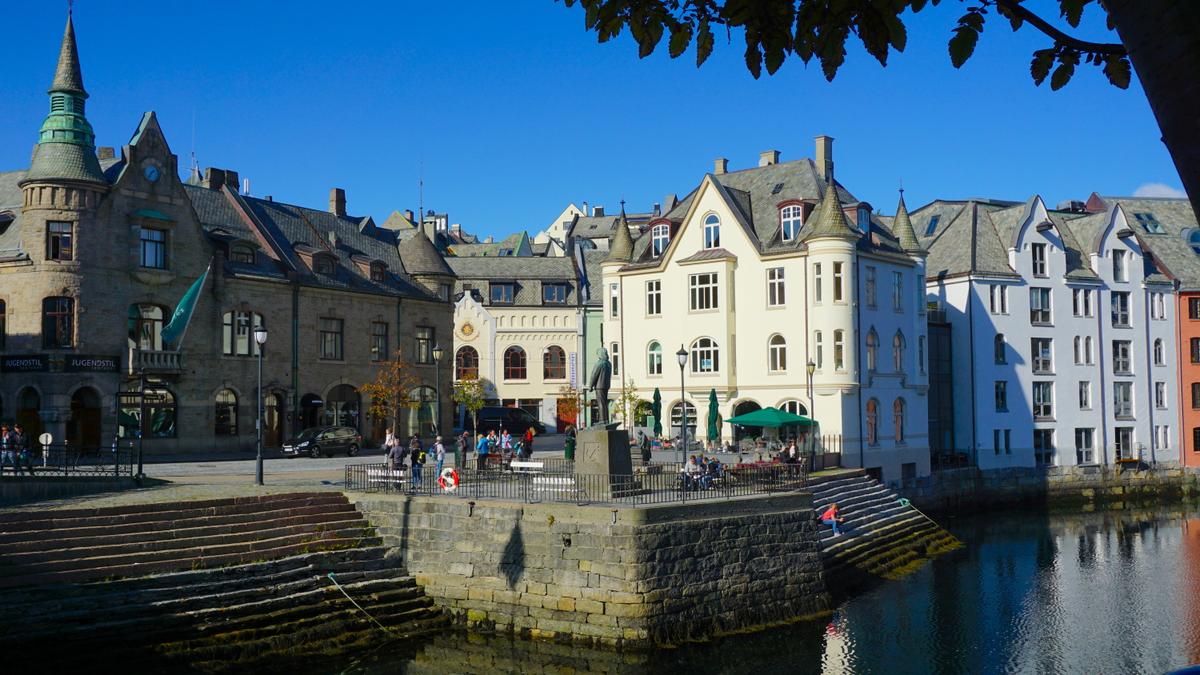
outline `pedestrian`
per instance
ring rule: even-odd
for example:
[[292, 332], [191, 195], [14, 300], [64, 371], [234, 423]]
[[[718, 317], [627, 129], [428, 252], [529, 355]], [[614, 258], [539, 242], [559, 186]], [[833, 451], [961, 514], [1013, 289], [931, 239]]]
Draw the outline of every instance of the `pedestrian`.
[[399, 440], [393, 437], [391, 446], [388, 452], [387, 458], [389, 470], [393, 472], [398, 471], [403, 472], [405, 459], [408, 453], [408, 448], [399, 442]]
[[566, 436], [564, 450], [564, 456], [567, 461], [573, 461], [576, 447], [576, 430], [574, 425], [568, 425], [566, 432]]
[[523, 439], [523, 452], [522, 454], [523, 458], [527, 459], [531, 458], [533, 450], [533, 442], [535, 433], [532, 427], [529, 427], [525, 433]]
[[481, 471], [485, 470], [491, 442], [491, 438], [494, 432], [490, 432], [488, 436], [479, 435], [476, 448], [477, 462], [477, 470]]
[[454, 464], [456, 468], [461, 468], [467, 465], [467, 454], [472, 448], [471, 436], [469, 431], [464, 430], [457, 438], [455, 455], [454, 460]]
[[445, 448], [442, 442], [442, 438], [440, 435], [435, 438], [434, 453], [434, 457], [436, 464], [436, 471], [435, 476], [440, 476], [443, 469], [445, 458]]
[[840, 536], [841, 532], [839, 524], [844, 523], [844, 518], [840, 517], [838, 507], [836, 503], [831, 503], [828, 509], [820, 517], [822, 523], [832, 526], [833, 536]]
[[0, 475], [3, 475], [4, 464], [12, 464], [14, 475], [17, 473], [15, 440], [11, 431], [7, 424], [0, 424]]
[[14, 427], [14, 433], [16, 437], [16, 472], [20, 473], [22, 466], [29, 476], [34, 475], [29, 439], [21, 424], [17, 423]]
[[412, 475], [411, 483], [414, 490], [419, 490], [422, 485], [422, 468], [427, 459], [426, 452], [422, 446], [418, 436], [414, 434], [413, 439], [410, 443], [410, 463]]
[[395, 471], [395, 465], [392, 458], [393, 450], [397, 444], [397, 440], [394, 435], [392, 428], [387, 428], [385, 435], [385, 439], [383, 443], [383, 448], [385, 451], [385, 457], [388, 464], [389, 471]]
[[642, 461], [644, 465], [650, 464], [652, 456], [651, 453], [651, 442], [649, 436], [639, 430], [639, 435]]

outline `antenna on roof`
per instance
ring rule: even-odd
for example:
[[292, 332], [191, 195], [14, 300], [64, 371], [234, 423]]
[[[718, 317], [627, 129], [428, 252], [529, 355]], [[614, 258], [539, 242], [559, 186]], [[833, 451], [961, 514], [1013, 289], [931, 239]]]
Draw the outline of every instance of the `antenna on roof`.
[[418, 220], [416, 224], [417, 228], [422, 230], [424, 220], [423, 197], [423, 160], [419, 164], [419, 177]]
[[196, 175], [198, 168], [195, 151], [196, 143], [196, 115], [195, 108], [193, 108], [192, 133], [190, 159], [190, 175]]
[[899, 192], [902, 198], [904, 192], [903, 183], [903, 179], [901, 178], [899, 182]]

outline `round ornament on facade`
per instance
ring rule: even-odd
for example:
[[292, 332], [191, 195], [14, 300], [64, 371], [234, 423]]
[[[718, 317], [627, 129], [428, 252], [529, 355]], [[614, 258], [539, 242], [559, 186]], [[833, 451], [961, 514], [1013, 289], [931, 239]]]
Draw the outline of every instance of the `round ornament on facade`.
[[146, 179], [151, 182], [157, 182], [160, 176], [159, 169], [153, 165], [148, 165], [144, 168], [143, 173]]
[[476, 330], [472, 324], [466, 321], [459, 329], [459, 333], [461, 338], [468, 340], [474, 339]]

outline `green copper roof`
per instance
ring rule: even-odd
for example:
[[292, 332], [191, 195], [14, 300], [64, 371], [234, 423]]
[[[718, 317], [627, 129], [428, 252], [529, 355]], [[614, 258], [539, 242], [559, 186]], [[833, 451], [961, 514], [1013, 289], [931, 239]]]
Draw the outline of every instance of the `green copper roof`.
[[634, 246], [632, 238], [629, 232], [626, 215], [622, 205], [622, 211], [618, 224], [610, 241], [608, 260], [627, 262], [631, 260]]
[[85, 116], [85, 101], [88, 93], [84, 90], [72, 19], [69, 13], [53, 84], [50, 90], [51, 109], [39, 132], [39, 138], [26, 181], [64, 179], [103, 183], [104, 179], [94, 148], [94, 131]]
[[858, 239], [861, 233], [849, 224], [842, 209], [834, 182], [830, 181], [810, 225], [806, 225], [803, 229], [800, 236], [801, 241], [822, 238], [831, 238]]
[[897, 237], [900, 247], [907, 252], [918, 252], [922, 250], [921, 244], [920, 244], [910, 220], [902, 194], [901, 193], [896, 215], [893, 221], [893, 234]]

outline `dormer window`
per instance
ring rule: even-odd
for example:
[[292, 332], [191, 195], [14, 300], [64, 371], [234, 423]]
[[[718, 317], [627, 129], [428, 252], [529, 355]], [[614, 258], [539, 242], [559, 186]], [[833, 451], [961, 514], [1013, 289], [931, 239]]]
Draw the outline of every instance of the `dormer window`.
[[870, 225], [870, 216], [871, 214], [870, 209], [864, 206], [860, 206], [857, 210], [857, 220], [859, 228], [864, 232], [868, 232]]
[[703, 231], [704, 237], [704, 248], [709, 249], [718, 248], [720, 245], [720, 218], [715, 214], [710, 214], [704, 218], [704, 227]]
[[1142, 212], [1138, 212], [1133, 214], [1136, 221], [1148, 234], [1165, 234], [1166, 232], [1164, 228], [1153, 213]]
[[669, 242], [669, 227], [665, 224], [654, 225], [651, 231], [651, 247], [653, 256], [658, 257], [663, 254]]
[[797, 205], [790, 205], [782, 208], [780, 212], [781, 228], [782, 240], [786, 242], [791, 241], [797, 237], [803, 224], [803, 210], [801, 206]]
[[325, 255], [319, 255], [314, 258], [314, 269], [317, 274], [326, 275], [333, 275], [335, 272], [335, 264], [332, 257]]
[[255, 264], [256, 254], [253, 248], [245, 245], [236, 245], [231, 248], [230, 255], [230, 261], [238, 263]]
[[370, 279], [375, 282], [385, 282], [387, 277], [386, 267], [383, 265], [378, 263], [370, 264]]

